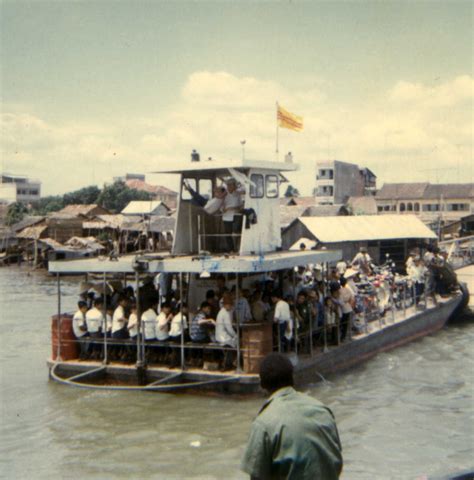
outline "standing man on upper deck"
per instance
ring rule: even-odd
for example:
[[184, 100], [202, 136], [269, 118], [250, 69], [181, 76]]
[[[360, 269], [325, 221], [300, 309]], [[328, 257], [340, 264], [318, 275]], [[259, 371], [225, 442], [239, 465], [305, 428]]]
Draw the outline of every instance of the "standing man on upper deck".
[[[223, 200], [223, 215], [224, 231], [227, 235], [241, 235], [242, 227], [242, 217], [243, 201], [242, 197], [243, 191], [237, 188], [237, 181], [233, 178], [226, 181], [227, 193]], [[240, 238], [235, 236], [230, 237], [232, 238], [227, 238], [227, 247], [229, 251], [239, 252]]]
[[298, 392], [293, 387], [293, 367], [289, 359], [281, 354], [273, 353], [264, 358], [260, 366], [260, 384], [270, 395], [252, 425], [250, 436], [242, 462], [242, 470], [250, 475], [251, 480], [283, 479], [292, 480], [337, 480], [342, 470], [343, 462], [340, 440], [334, 417], [330, 409], [312, 397]]

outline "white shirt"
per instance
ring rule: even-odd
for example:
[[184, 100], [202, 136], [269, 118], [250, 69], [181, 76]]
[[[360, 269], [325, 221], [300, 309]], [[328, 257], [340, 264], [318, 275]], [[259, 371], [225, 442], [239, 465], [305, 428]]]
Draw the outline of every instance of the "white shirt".
[[169, 325], [168, 318], [169, 314], [165, 314], [164, 312], [160, 312], [160, 313], [156, 318], [156, 338], [159, 340], [165, 340], [169, 338]]
[[214, 197], [208, 201], [204, 207], [204, 209], [207, 213], [212, 215], [213, 214], [217, 213], [221, 208], [223, 206], [224, 200], [225, 199], [221, 198]]
[[215, 334], [217, 342], [224, 345], [228, 345], [232, 347], [236, 347], [237, 343], [237, 335], [232, 326], [232, 311], [228, 311], [222, 307], [217, 316], [216, 321], [216, 325]]
[[223, 221], [234, 221], [234, 215], [242, 208], [243, 204], [241, 194], [238, 190], [233, 191], [232, 193], [228, 192], [227, 193], [223, 200], [223, 204], [224, 210], [223, 217]]
[[369, 266], [372, 261], [371, 257], [368, 253], [358, 252], [352, 261], [352, 265], [356, 265], [363, 266], [361, 265], [368, 266]]
[[275, 305], [274, 320], [275, 323], [280, 323], [289, 322], [291, 319], [290, 308], [288, 303], [283, 300], [279, 300]]
[[425, 282], [425, 277], [428, 271], [428, 269], [422, 264], [418, 265], [414, 264], [408, 269], [408, 274], [410, 279], [414, 282], [423, 283]]
[[354, 298], [354, 296], [352, 291], [346, 284], [346, 286], [340, 288], [340, 294], [339, 299], [341, 303], [342, 313], [344, 314], [349, 313], [353, 311], [351, 304], [351, 302]]
[[112, 333], [114, 333], [123, 329], [126, 323], [125, 315], [123, 307], [119, 305], [115, 310], [113, 314], [112, 323]]
[[138, 333], [138, 319], [136, 313], [131, 313], [129, 317], [128, 323], [127, 325], [130, 337], [135, 337]]
[[89, 333], [96, 333], [103, 329], [104, 323], [104, 318], [102, 312], [95, 307], [86, 312], [86, 319], [87, 329]]
[[78, 310], [74, 315], [72, 320], [73, 324], [73, 331], [76, 338], [80, 338], [86, 334], [88, 330], [84, 329], [82, 331], [80, 327], [86, 327], [85, 317], [84, 313], [80, 310]]
[[112, 317], [111, 315], [107, 313], [106, 316], [107, 333], [112, 331]]
[[147, 340], [152, 340], [156, 339], [156, 333], [155, 329], [156, 325], [156, 320], [157, 316], [155, 311], [151, 308], [143, 312], [141, 319], [143, 323], [143, 327], [144, 337]]
[[[175, 337], [180, 336], [181, 336], [182, 330], [182, 326], [186, 329], [188, 328], [186, 314], [182, 316], [180, 311], [178, 314], [174, 315], [173, 319], [172, 319], [170, 328], [169, 332], [169, 336]], [[182, 322], [181, 320], [182, 317]]]

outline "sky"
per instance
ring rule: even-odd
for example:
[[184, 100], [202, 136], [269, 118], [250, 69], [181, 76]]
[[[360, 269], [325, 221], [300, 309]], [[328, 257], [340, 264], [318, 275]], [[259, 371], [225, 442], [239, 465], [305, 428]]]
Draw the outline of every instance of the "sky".
[[301, 171], [290, 176], [290, 182], [306, 195], [314, 188], [316, 163], [336, 159], [368, 167], [377, 175], [379, 187], [385, 182], [473, 182], [473, 3], [469, 1], [329, 1], [236, 1], [100, 1], [79, 2], [0, 1], [1, 59], [0, 75], [1, 115], [0, 157], [2, 170], [39, 179], [43, 184], [42, 195], [59, 194], [93, 184], [101, 185], [124, 173], [146, 173], [148, 182], [177, 187], [177, 179], [152, 173], [164, 165], [185, 165], [193, 148], [204, 158], [235, 159], [242, 157], [241, 140], [245, 140], [246, 158], [274, 161], [276, 136], [275, 103], [304, 118], [304, 132], [279, 129], [280, 160], [290, 150]]

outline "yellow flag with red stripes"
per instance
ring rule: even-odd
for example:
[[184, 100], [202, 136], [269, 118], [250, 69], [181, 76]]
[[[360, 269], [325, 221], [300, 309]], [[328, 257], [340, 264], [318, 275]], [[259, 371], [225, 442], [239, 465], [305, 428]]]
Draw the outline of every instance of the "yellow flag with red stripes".
[[277, 118], [279, 127], [290, 129], [296, 131], [303, 131], [303, 117], [294, 114], [286, 110], [279, 105], [277, 105]]

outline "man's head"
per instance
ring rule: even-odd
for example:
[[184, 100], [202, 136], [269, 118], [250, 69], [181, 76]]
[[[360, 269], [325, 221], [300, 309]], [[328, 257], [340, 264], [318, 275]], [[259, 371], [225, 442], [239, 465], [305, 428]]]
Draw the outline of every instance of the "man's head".
[[161, 305], [161, 311], [167, 315], [171, 313], [172, 308], [170, 304], [166, 302]]
[[205, 314], [209, 316], [212, 310], [212, 307], [210, 303], [206, 301], [205, 301], [201, 303], [200, 308], [200, 310]]
[[347, 279], [343, 277], [339, 280], [339, 282], [342, 288], [343, 287], [347, 284]]
[[293, 376], [293, 366], [289, 359], [283, 355], [278, 353], [271, 353], [263, 359], [260, 365], [260, 380], [262, 388], [266, 390], [270, 393], [274, 393], [278, 389], [294, 385]]
[[281, 298], [281, 296], [279, 292], [277, 291], [272, 291], [271, 295], [271, 299], [273, 303], [277, 303]]
[[230, 179], [226, 181], [227, 190], [229, 193], [233, 193], [236, 189], [237, 187], [237, 183], [235, 179], [231, 178]]
[[368, 252], [367, 247], [360, 247], [360, 252], [365, 254], [366, 253]]
[[103, 306], [103, 302], [102, 298], [98, 298], [94, 300], [94, 307], [100, 310]]
[[81, 312], [85, 313], [87, 310], [87, 303], [84, 301], [79, 301], [78, 304], [78, 308]]
[[221, 199], [225, 197], [227, 193], [227, 191], [224, 186], [219, 186], [214, 189], [214, 197]]
[[297, 302], [298, 304], [302, 304], [306, 302], [307, 298], [306, 293], [304, 291], [300, 291], [297, 296]]

